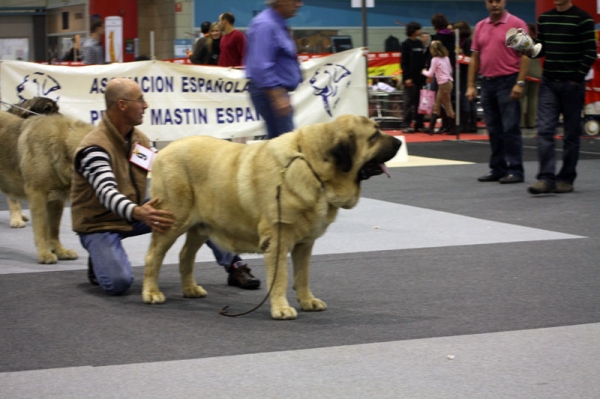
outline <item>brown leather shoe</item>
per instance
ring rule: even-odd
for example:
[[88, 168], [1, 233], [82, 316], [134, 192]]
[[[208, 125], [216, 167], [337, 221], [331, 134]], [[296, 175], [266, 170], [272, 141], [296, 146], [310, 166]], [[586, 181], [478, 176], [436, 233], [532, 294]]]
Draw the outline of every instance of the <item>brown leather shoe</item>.
[[573, 191], [574, 189], [573, 184], [568, 182], [563, 181], [559, 181], [556, 186], [555, 191], [557, 193], [569, 193]]
[[555, 191], [555, 187], [549, 183], [543, 180], [538, 180], [538, 181], [528, 188], [528, 192], [535, 195], [540, 194], [545, 194], [554, 193]]
[[261, 283], [259, 279], [255, 278], [251, 273], [251, 269], [244, 263], [239, 261], [232, 265], [230, 270], [228, 278], [228, 285], [238, 287], [244, 289], [258, 289]]

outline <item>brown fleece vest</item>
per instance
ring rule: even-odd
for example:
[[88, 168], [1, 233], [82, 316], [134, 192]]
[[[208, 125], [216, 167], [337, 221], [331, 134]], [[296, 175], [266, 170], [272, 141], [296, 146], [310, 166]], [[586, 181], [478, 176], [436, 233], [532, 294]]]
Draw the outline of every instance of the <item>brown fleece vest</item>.
[[[148, 138], [138, 130], [134, 128], [130, 135], [129, 144], [121, 136], [105, 114], [100, 124], [84, 137], [75, 152], [75, 159], [78, 152], [89, 146], [98, 146], [102, 148], [109, 154], [111, 166], [115, 176], [118, 190], [130, 200], [136, 204], [143, 204], [146, 194], [147, 171], [144, 169], [129, 162], [132, 150], [137, 142], [149, 149], [150, 143]], [[74, 170], [71, 191], [71, 207], [73, 231], [80, 233], [89, 233], [111, 231], [131, 231], [132, 227], [129, 222], [104, 207], [99, 201], [93, 188], [85, 178], [78, 172]]]

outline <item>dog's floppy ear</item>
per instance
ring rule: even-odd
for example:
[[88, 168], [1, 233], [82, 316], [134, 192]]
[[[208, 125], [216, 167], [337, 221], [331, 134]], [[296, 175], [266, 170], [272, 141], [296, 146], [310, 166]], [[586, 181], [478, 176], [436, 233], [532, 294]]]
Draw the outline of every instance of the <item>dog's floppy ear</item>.
[[345, 67], [342, 65], [340, 65], [339, 64], [334, 66], [334, 68], [333, 79], [335, 83], [339, 82], [341, 79], [349, 75], [350, 75], [350, 71]]
[[334, 157], [336, 164], [343, 172], [348, 172], [352, 169], [353, 163], [353, 158], [357, 151], [357, 147], [355, 139], [353, 135], [349, 135], [342, 139], [330, 150], [330, 154]]

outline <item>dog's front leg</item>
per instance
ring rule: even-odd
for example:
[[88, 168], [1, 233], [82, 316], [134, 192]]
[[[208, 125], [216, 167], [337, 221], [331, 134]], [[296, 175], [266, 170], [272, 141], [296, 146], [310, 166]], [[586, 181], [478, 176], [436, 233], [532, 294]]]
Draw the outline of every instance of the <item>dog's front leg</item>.
[[60, 225], [65, 205], [65, 201], [61, 200], [55, 200], [47, 203], [46, 206], [48, 219], [49, 239], [49, 245], [59, 260], [73, 260], [78, 259], [78, 255], [75, 251], [65, 248], [60, 241], [59, 232], [60, 234]]
[[[290, 319], [295, 319], [297, 316], [297, 310], [290, 306], [286, 297], [288, 281], [287, 258], [287, 254], [290, 247], [290, 240], [285, 238], [292, 233], [286, 233], [284, 225], [279, 229], [275, 228], [275, 234], [272, 235], [269, 246], [265, 252], [264, 257], [267, 276], [267, 283], [270, 291], [271, 311], [272, 318], [281, 320]], [[281, 230], [281, 237], [278, 241], [278, 230]]]
[[49, 240], [50, 233], [48, 223], [48, 210], [47, 206], [48, 192], [37, 190], [33, 187], [29, 185], [25, 185], [25, 190], [28, 198], [31, 214], [34, 237], [34, 241], [36, 246], [38, 258], [38, 263], [43, 264], [53, 264], [57, 263], [58, 257], [52, 251]]
[[294, 272], [294, 287], [297, 299], [303, 311], [321, 311], [326, 310], [327, 306], [322, 300], [314, 297], [309, 287], [309, 278], [310, 260], [314, 243], [314, 241], [307, 243], [300, 243], [295, 246], [291, 252]]
[[151, 242], [147, 253], [145, 257], [145, 265], [142, 292], [142, 298], [145, 303], [152, 304], [161, 304], [165, 302], [165, 296], [160, 290], [158, 284], [158, 276], [166, 253], [176, 240], [178, 236], [172, 229], [166, 233], [153, 232]]
[[186, 241], [180, 252], [180, 272], [182, 284], [182, 289], [184, 297], [191, 298], [201, 298], [206, 296], [207, 292], [202, 287], [197, 284], [193, 274], [194, 269], [195, 257], [197, 252], [206, 240], [205, 236], [200, 235], [198, 228], [190, 228], [187, 233]]

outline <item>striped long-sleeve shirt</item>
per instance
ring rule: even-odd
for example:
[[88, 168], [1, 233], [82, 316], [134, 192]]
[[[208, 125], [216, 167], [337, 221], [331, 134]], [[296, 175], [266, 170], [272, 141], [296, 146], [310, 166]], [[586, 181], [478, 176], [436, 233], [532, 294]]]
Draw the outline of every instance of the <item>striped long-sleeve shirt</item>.
[[572, 6], [562, 13], [554, 9], [541, 14], [538, 20], [538, 32], [537, 41], [542, 44], [542, 50], [537, 57], [545, 57], [543, 68], [543, 76], [552, 79], [582, 82], [595, 61], [597, 56], [594, 22], [590, 15], [576, 6]]
[[130, 222], [133, 222], [132, 214], [136, 204], [131, 201], [118, 190], [117, 184], [113, 170], [111, 166], [109, 154], [102, 148], [98, 146], [92, 146], [83, 149], [79, 152], [75, 162], [75, 167], [78, 172], [87, 179], [87, 180], [94, 189], [97, 197], [102, 205], [107, 209]]

